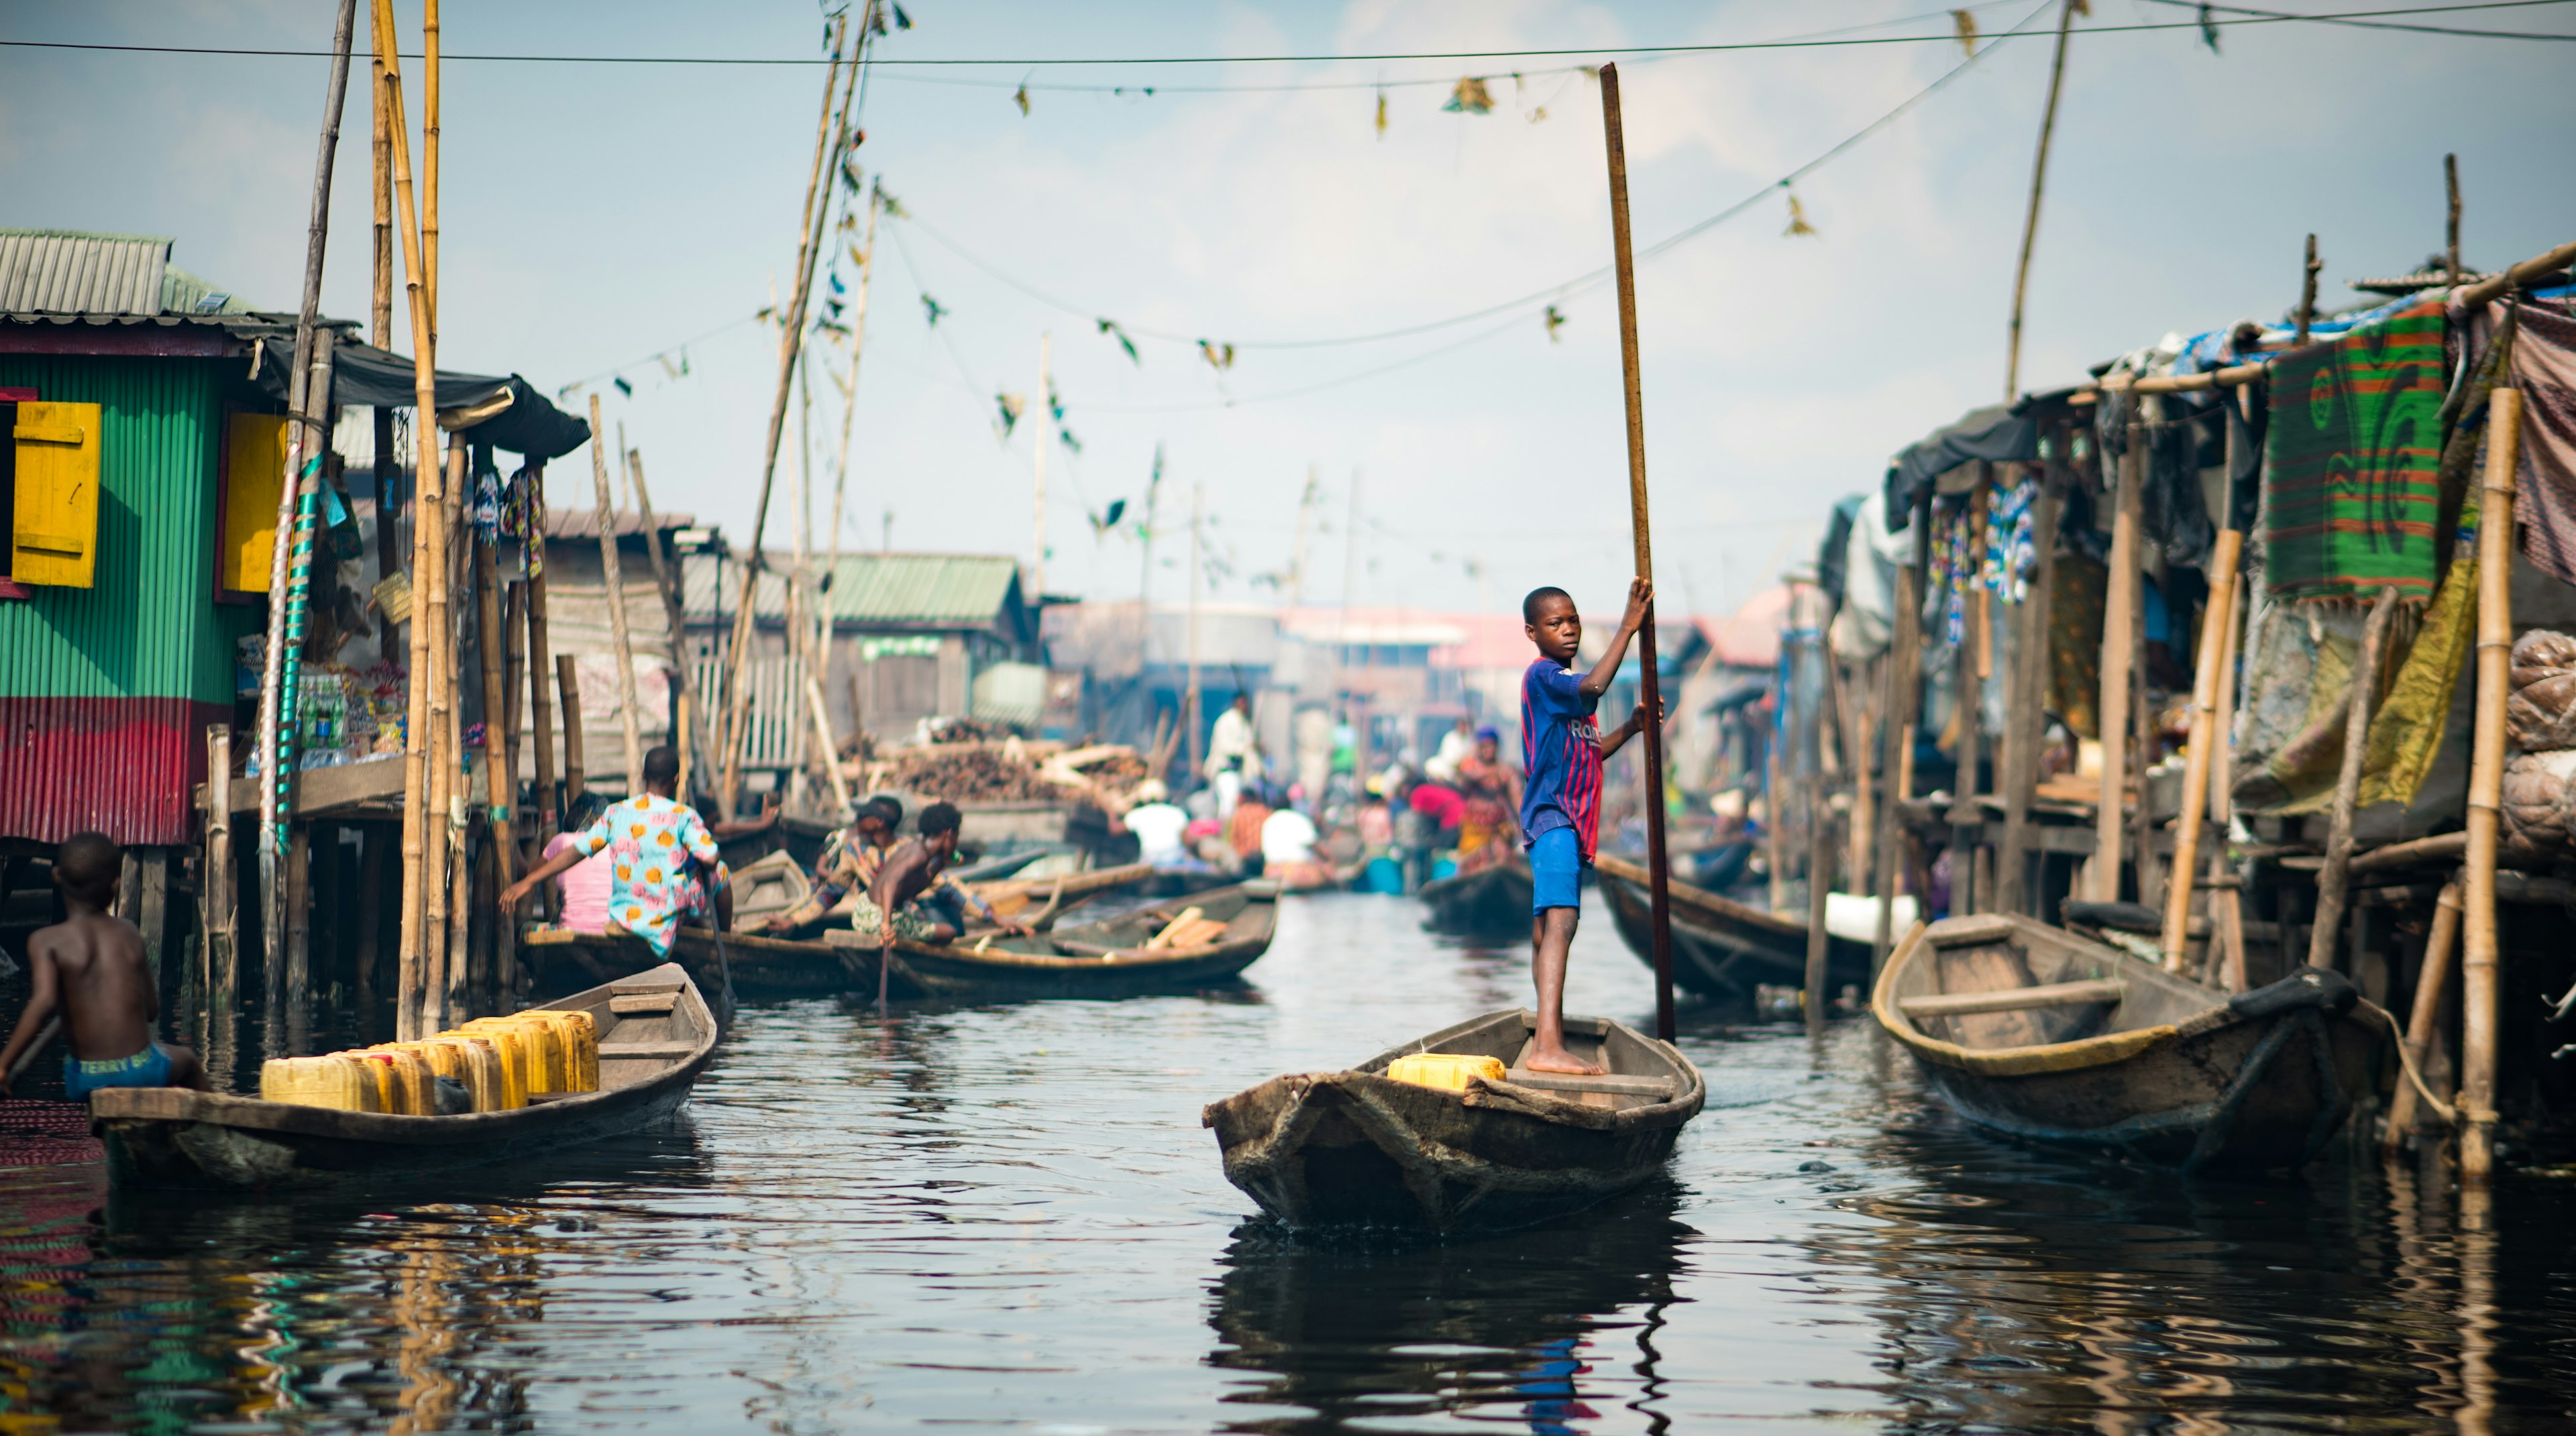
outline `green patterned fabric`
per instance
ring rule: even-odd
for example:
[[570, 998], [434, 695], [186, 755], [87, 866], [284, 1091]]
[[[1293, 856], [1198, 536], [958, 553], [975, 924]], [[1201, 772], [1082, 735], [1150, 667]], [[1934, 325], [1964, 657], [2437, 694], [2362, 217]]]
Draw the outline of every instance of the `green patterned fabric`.
[[2272, 367], [2266, 465], [2266, 573], [2271, 594], [2289, 600], [2368, 600], [2390, 584], [2410, 603], [2428, 600], [2435, 590], [2445, 321], [2441, 303], [2429, 300], [2326, 344], [2280, 357]]

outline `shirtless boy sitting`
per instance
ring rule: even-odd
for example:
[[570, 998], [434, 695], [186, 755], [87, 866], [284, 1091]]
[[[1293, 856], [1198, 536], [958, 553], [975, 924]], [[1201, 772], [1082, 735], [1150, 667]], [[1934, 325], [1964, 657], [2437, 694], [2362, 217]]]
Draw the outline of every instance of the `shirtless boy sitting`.
[[158, 992], [137, 927], [107, 913], [120, 875], [122, 850], [103, 834], [84, 832], [65, 840], [57, 850], [52, 877], [69, 913], [66, 922], [37, 931], [28, 946], [34, 991], [0, 1057], [0, 1096], [13, 1091], [9, 1073], [59, 1008], [67, 1025], [72, 1055], [65, 1061], [65, 1086], [70, 1099], [80, 1101], [99, 1088], [178, 1086], [206, 1090], [208, 1085], [199, 1058], [186, 1047], [162, 1045], [152, 1038], [158, 1014]]
[[920, 900], [937, 888], [941, 872], [955, 852], [959, 837], [960, 811], [948, 802], [935, 802], [922, 809], [917, 821], [918, 837], [897, 846], [887, 854], [866, 891], [853, 903], [852, 928], [862, 934], [874, 933], [889, 947], [897, 937], [943, 945], [954, 940], [960, 929], [942, 920]]

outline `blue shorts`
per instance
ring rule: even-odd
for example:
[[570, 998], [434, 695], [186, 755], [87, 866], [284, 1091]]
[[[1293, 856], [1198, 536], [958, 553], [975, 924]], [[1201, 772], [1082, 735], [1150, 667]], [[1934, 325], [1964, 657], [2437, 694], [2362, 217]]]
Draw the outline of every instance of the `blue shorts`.
[[1543, 832], [1529, 844], [1528, 856], [1533, 876], [1533, 916], [1552, 908], [1579, 908], [1582, 862], [1577, 834], [1572, 827], [1557, 827]]
[[110, 1087], [160, 1087], [169, 1085], [171, 1065], [167, 1052], [155, 1041], [139, 1052], [124, 1058], [99, 1061], [85, 1061], [76, 1057], [66, 1057], [64, 1067], [65, 1088], [68, 1097], [76, 1101], [84, 1099], [90, 1092]]

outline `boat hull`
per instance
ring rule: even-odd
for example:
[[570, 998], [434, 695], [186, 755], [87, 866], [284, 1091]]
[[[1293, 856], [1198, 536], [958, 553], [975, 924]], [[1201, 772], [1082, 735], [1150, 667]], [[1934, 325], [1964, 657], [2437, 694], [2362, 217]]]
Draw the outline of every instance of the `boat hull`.
[[[652, 1128], [673, 1120], [716, 1051], [721, 1026], [697, 988], [683, 984], [665, 1016], [616, 1018], [609, 985], [553, 1005], [602, 1013], [601, 1090], [546, 1099], [518, 1109], [452, 1116], [416, 1116], [336, 1110], [174, 1088], [109, 1089], [92, 1095], [92, 1119], [103, 1140], [112, 1190], [272, 1191], [328, 1187], [412, 1178], [467, 1167], [540, 1160], [572, 1146]], [[677, 966], [661, 966], [638, 977], [665, 980], [661, 992], [682, 975]], [[643, 1044], [620, 1056], [620, 1030], [641, 1031]], [[665, 1040], [676, 1021], [685, 1037], [681, 1044]]]
[[1698, 1071], [1672, 1047], [1602, 1019], [1566, 1018], [1568, 1038], [1580, 1052], [1620, 1071], [1663, 1083], [1656, 1096], [1627, 1099], [1537, 1090], [1525, 1072], [1518, 1081], [1474, 1079], [1463, 1092], [1392, 1080], [1381, 1073], [1396, 1056], [1423, 1051], [1483, 1052], [1507, 1063], [1525, 1049], [1531, 1014], [1505, 1011], [1447, 1029], [1350, 1071], [1283, 1075], [1205, 1108], [1202, 1122], [1216, 1132], [1227, 1178], [1277, 1220], [1300, 1229], [1364, 1228], [1433, 1235], [1511, 1228], [1574, 1212], [1651, 1180], [1662, 1170], [1684, 1125], [1701, 1111], [1706, 1089]]
[[1474, 871], [1461, 873], [1425, 884], [1418, 895], [1428, 910], [1425, 926], [1434, 932], [1496, 940], [1526, 939], [1530, 931], [1534, 885], [1527, 862], [1515, 859]]

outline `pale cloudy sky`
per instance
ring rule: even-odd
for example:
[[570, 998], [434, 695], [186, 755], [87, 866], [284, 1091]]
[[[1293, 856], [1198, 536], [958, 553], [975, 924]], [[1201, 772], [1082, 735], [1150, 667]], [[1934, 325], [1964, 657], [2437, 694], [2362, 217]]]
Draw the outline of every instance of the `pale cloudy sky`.
[[[1176, 600], [1190, 488], [1203, 485], [1221, 598], [1263, 600], [1289, 561], [1309, 467], [1322, 482], [1306, 568], [1308, 601], [1340, 599], [1353, 475], [1363, 484], [1360, 602], [1497, 607], [1545, 581], [1607, 607], [1628, 570], [1616, 318], [1606, 285], [1566, 299], [1556, 343], [1532, 309], [1389, 342], [1272, 350], [1255, 342], [1343, 337], [1453, 318], [1589, 273], [1609, 255], [1598, 89], [1554, 59], [876, 70], [867, 92], [862, 160], [920, 221], [881, 238], [851, 474], [847, 542], [871, 547], [888, 510], [897, 547], [1029, 554], [1030, 431], [996, 442], [993, 393], [1033, 391], [1042, 333], [1082, 452], [1051, 457], [1050, 590], [1132, 597], [1141, 557], [1131, 536], [1096, 537], [1082, 512], [1141, 498], [1157, 444], [1167, 453], [1155, 591]], [[2567, 188], [2571, 46], [2299, 25], [2230, 28], [2213, 55], [2192, 31], [2084, 33], [2191, 16], [2150, 0], [2096, 0], [2073, 45], [2028, 316], [2024, 384], [2041, 388], [2163, 334], [2280, 313], [2295, 299], [2301, 236], [2320, 234], [2330, 304], [2350, 301], [2345, 279], [2409, 267], [2442, 242], [2440, 157], [2460, 153], [2472, 263], [2508, 263], [2576, 234]], [[1789, 237], [1782, 195], [1645, 265], [1638, 281], [1659, 573], [1676, 606], [1718, 611], [1807, 554], [1832, 499], [1874, 485], [1893, 449], [2001, 393], [2005, 317], [2056, 8], [2023, 0], [1974, 8], [1988, 36], [2028, 23], [2017, 39], [1795, 187], [1814, 237]], [[558, 386], [620, 365], [636, 393], [605, 397], [649, 462], [658, 501], [745, 534], [754, 507], [776, 336], [744, 320], [789, 282], [820, 70], [455, 62], [446, 69], [442, 362]], [[272, 308], [293, 306], [326, 65], [315, 59], [0, 50], [0, 223], [172, 235], [177, 261]], [[916, 26], [881, 43], [883, 59], [1311, 55], [1708, 43], [1852, 30], [1859, 37], [1947, 33], [1948, 16], [1918, 0], [1710, 3], [1037, 4], [1003, 0], [904, 0]], [[1717, 213], [1852, 134], [1959, 62], [1955, 43], [1748, 52], [1622, 61], [1639, 243]], [[447, 0], [450, 53], [811, 56], [823, 28], [814, 0], [596, 4]], [[0, 38], [318, 50], [329, 40], [331, 0], [0, 0]], [[325, 308], [367, 314], [367, 117], [358, 85], [345, 126]], [[1222, 376], [1181, 343], [1146, 341], [1135, 365], [1092, 320], [1243, 344]], [[2571, 6], [2420, 17], [2484, 29], [2576, 31]], [[841, 406], [817, 378], [815, 440], [826, 486]], [[1443, 114], [1448, 84], [1487, 76], [1493, 115]], [[586, 453], [556, 466], [554, 501], [589, 503]], [[789, 460], [770, 519], [773, 548], [795, 542]], [[643, 357], [692, 338], [684, 380]], [[948, 246], [1071, 308], [1019, 293]], [[932, 330], [921, 294], [951, 312]]]

